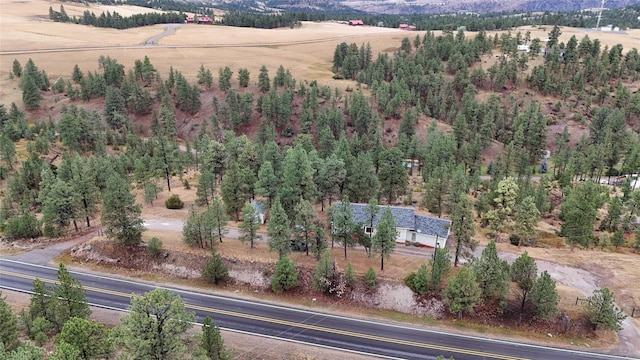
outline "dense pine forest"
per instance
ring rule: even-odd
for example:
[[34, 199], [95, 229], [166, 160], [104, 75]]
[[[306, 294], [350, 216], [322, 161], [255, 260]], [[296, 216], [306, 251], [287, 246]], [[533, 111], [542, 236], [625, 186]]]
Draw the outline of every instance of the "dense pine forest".
[[[461, 318], [481, 302], [502, 313], [511, 280], [518, 285], [518, 324], [526, 317], [542, 321], [558, 314], [555, 284], [545, 272], [538, 278], [535, 262], [525, 253], [511, 266], [498, 260], [494, 241], [532, 247], [541, 245], [537, 225], [544, 219], [554, 221], [567, 248], [624, 248], [640, 251], [640, 189], [634, 189], [632, 175], [640, 170], [640, 53], [617, 45], [609, 48], [586, 36], [559, 42], [560, 28], [555, 26], [544, 43], [521, 32], [490, 36], [484, 30], [468, 37], [462, 29], [436, 36], [431, 32], [404, 38], [394, 53], [374, 55], [369, 44], [340, 43], [333, 53], [334, 78], [349, 84], [345, 91], [298, 79], [283, 66], [273, 70], [263, 66], [256, 75], [243, 68], [199, 69], [196, 82], [190, 82], [178, 68], [160, 75], [147, 55], [129, 68], [108, 56], [98, 58], [99, 72], [86, 72], [76, 65], [65, 78], [52, 79], [32, 61], [12, 63], [12, 75], [22, 90], [24, 110], [16, 103], [0, 105], [0, 178], [1, 182], [0, 229], [5, 240], [60, 237], [96, 226], [98, 218], [109, 239], [122, 246], [138, 246], [142, 241], [141, 206], [152, 206], [160, 191], [170, 191], [176, 180], [196, 187], [197, 199], [186, 220], [183, 235], [189, 246], [213, 249], [202, 276], [216, 284], [229, 276], [215, 248], [229, 219], [238, 221], [245, 240], [256, 240], [255, 212], [248, 202], [259, 199], [270, 212], [268, 224], [269, 249], [280, 254], [270, 285], [277, 294], [296, 286], [295, 267], [287, 257], [296, 238], [317, 262], [314, 290], [331, 295], [343, 292], [354, 275], [332, 273], [331, 261], [327, 256], [328, 238], [347, 249], [357, 243], [384, 259], [391, 255], [390, 235], [363, 236], [360, 224], [349, 224], [349, 202], [412, 206], [452, 221], [450, 246], [455, 267], [477, 247], [476, 231], [493, 239], [473, 266], [466, 266], [442, 284], [450, 268], [448, 249], [436, 249], [432, 262], [403, 280], [417, 294], [444, 298], [450, 312]], [[40, 110], [53, 94], [63, 99], [60, 114], [27, 124], [25, 112]], [[606, 323], [593, 317], [593, 325], [616, 330], [624, 317]], [[318, 220], [318, 212], [331, 212], [333, 225]], [[383, 214], [380, 226], [395, 228], [392, 217]], [[371, 268], [364, 281], [375, 289], [376, 275]], [[183, 207], [177, 195], [164, 205], [171, 208]], [[420, 163], [419, 172], [407, 170], [408, 159]], [[188, 171], [198, 174], [193, 185], [183, 176]], [[104, 104], [102, 111], [89, 110], [89, 102]], [[189, 124], [176, 123], [186, 113], [193, 117]], [[136, 203], [133, 193], [143, 196], [144, 204]], [[517, 50], [521, 44], [529, 45], [530, 52]], [[204, 94], [213, 94], [213, 100], [203, 102]], [[608, 288], [595, 295], [609, 296]]]

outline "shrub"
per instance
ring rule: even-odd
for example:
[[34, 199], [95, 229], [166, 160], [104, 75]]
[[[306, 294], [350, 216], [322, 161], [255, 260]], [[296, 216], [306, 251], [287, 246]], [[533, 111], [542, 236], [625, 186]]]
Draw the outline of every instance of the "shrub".
[[520, 238], [518, 234], [513, 233], [509, 235], [509, 240], [512, 245], [517, 246], [520, 244]]
[[365, 274], [365, 284], [368, 288], [374, 290], [377, 284], [377, 276], [374, 270], [370, 267]]
[[6, 238], [10, 240], [21, 238], [35, 238], [41, 236], [40, 225], [36, 217], [26, 212], [23, 216], [15, 215], [8, 219], [4, 230]]
[[165, 202], [165, 204], [166, 208], [171, 209], [181, 209], [184, 207], [184, 203], [179, 197], [177, 194], [172, 194]]
[[403, 280], [405, 285], [415, 293], [418, 291], [416, 291], [415, 282], [415, 277], [417, 276], [417, 272], [413, 272], [409, 274]]
[[274, 274], [271, 279], [272, 290], [276, 293], [281, 293], [294, 287], [298, 285], [298, 272], [294, 264], [288, 257], [284, 256], [277, 263], [274, 272]]
[[354, 272], [353, 267], [351, 263], [348, 263], [346, 268], [345, 271], [345, 281], [349, 286], [353, 286], [356, 280], [356, 278]]
[[148, 254], [152, 257], [158, 257], [160, 254], [162, 250], [162, 246], [163, 244], [161, 240], [156, 237], [153, 237], [149, 242], [147, 246], [147, 250]]
[[184, 179], [183, 181], [183, 185], [184, 189], [188, 190], [192, 189], [190, 187], [190, 185], [187, 179]]
[[216, 284], [216, 285], [228, 278], [228, 270], [226, 266], [223, 261], [222, 257], [216, 253], [213, 247], [211, 251], [211, 256], [207, 258], [207, 261], [204, 266], [201, 275], [202, 279], [210, 283]]

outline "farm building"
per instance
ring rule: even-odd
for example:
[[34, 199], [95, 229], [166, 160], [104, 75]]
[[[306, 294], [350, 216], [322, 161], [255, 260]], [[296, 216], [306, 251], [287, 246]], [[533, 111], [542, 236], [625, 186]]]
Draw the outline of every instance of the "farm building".
[[[413, 207], [407, 207], [389, 206], [396, 223], [397, 237], [396, 242], [400, 243], [404, 243], [408, 241], [412, 243], [417, 243], [422, 247], [441, 248], [446, 246], [446, 242], [449, 235], [451, 225], [451, 221], [424, 215], [417, 215]], [[362, 224], [365, 234], [375, 234], [375, 228], [381, 217], [382, 213], [386, 208], [386, 206], [378, 206], [378, 212], [373, 222], [374, 226], [369, 227], [369, 216], [366, 210], [367, 204], [352, 203], [353, 213], [353, 222]]]
[[414, 31], [416, 30], [416, 27], [412, 25], [404, 24], [400, 24], [398, 28], [401, 30]]
[[363, 26], [364, 24], [365, 23], [361, 20], [349, 20], [348, 24], [352, 26]]
[[192, 16], [187, 16], [185, 20], [186, 23], [195, 23], [197, 19], [198, 24], [199, 23], [211, 24], [213, 23], [213, 19], [207, 16], [200, 16], [196, 17]]

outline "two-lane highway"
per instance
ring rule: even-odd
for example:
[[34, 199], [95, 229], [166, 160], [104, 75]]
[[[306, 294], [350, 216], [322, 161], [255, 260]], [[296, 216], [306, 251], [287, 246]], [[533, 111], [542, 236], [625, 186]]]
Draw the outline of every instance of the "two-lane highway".
[[[410, 359], [434, 359], [437, 355], [452, 356], [457, 360], [474, 359], [497, 359], [510, 360], [533, 359], [576, 359], [629, 359], [623, 357], [531, 345], [448, 333], [380, 322], [370, 321], [238, 299], [169, 288], [173, 292], [182, 297], [188, 309], [195, 312], [199, 320], [207, 316], [212, 317], [221, 328], [317, 345], [368, 354], [380, 357]], [[90, 305], [123, 310], [129, 305], [131, 294], [140, 294], [154, 289], [154, 285], [79, 272], [70, 271], [76, 279], [83, 283]], [[0, 259], [0, 287], [21, 291], [30, 291], [37, 277], [51, 285], [55, 282], [57, 269], [4, 259]]]

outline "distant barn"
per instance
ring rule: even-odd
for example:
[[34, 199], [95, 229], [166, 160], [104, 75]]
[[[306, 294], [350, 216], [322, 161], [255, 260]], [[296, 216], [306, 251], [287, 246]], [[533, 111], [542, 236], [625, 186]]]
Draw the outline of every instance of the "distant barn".
[[398, 28], [401, 30], [413, 31], [416, 30], [416, 27], [412, 25], [404, 24], [400, 24]]
[[213, 19], [207, 16], [199, 16], [196, 18], [197, 17], [191, 16], [187, 16], [185, 20], [186, 23], [195, 23], [197, 18], [197, 24], [198, 23], [212, 24], [213, 23]]
[[361, 20], [349, 20], [348, 24], [352, 26], [360, 26], [364, 25], [364, 22]]

